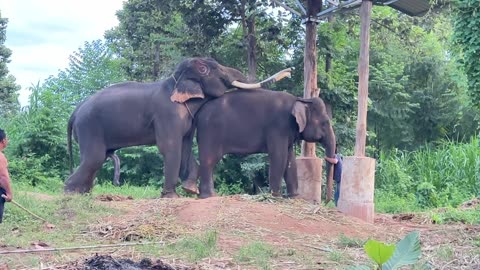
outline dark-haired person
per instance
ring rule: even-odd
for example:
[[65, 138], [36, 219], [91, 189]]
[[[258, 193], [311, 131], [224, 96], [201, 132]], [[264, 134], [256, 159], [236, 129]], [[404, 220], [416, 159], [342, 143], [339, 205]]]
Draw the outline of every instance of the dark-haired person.
[[13, 196], [10, 181], [8, 170], [8, 163], [3, 151], [8, 145], [8, 139], [4, 130], [0, 128], [0, 223], [2, 223], [3, 217], [4, 203], [11, 201]]
[[334, 165], [334, 172], [333, 179], [336, 183], [334, 197], [334, 202], [336, 207], [340, 196], [341, 174], [342, 176], [342, 163], [343, 159], [342, 156], [337, 153], [337, 150], [338, 146], [336, 146], [335, 151], [335, 158], [333, 158], [325, 157], [325, 160], [330, 163]]

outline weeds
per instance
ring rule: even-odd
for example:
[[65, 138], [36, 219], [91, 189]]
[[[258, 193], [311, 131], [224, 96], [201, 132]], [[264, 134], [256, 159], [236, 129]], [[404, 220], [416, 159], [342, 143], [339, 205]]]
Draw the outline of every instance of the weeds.
[[356, 238], [350, 238], [346, 236], [343, 234], [341, 234], [338, 239], [337, 242], [337, 246], [339, 246], [341, 248], [347, 247], [358, 248], [362, 248], [366, 241], [367, 240], [363, 240]]
[[269, 265], [270, 260], [274, 255], [274, 251], [273, 247], [267, 244], [260, 242], [253, 242], [243, 247], [242, 246], [235, 257], [237, 261], [244, 262], [251, 262], [256, 265], [260, 267], [260, 269], [271, 269]]
[[166, 246], [166, 252], [169, 254], [173, 254], [183, 256], [190, 262], [196, 262], [204, 258], [212, 256], [216, 252], [217, 248], [218, 233], [215, 231], [208, 231], [202, 235], [186, 237]]

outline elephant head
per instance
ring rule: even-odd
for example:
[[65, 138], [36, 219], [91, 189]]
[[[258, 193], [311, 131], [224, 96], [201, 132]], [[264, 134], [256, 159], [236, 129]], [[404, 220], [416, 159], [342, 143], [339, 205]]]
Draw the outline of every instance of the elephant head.
[[335, 135], [324, 103], [322, 99], [315, 97], [317, 98], [307, 99], [298, 98], [293, 107], [292, 114], [295, 118], [299, 128], [300, 138], [308, 142], [320, 142], [325, 149], [325, 155], [328, 157], [334, 157], [336, 142]]
[[170, 99], [174, 102], [182, 103], [192, 98], [205, 98], [205, 96], [218, 97], [222, 95], [229, 89], [235, 87], [246, 89], [252, 89], [262, 87], [279, 80], [286, 76], [290, 76], [291, 69], [286, 69], [259, 83], [246, 83], [247, 79], [239, 70], [229, 67], [224, 66], [220, 64], [212, 58], [191, 58], [183, 61], [177, 66], [172, 76], [175, 81], [175, 85]]

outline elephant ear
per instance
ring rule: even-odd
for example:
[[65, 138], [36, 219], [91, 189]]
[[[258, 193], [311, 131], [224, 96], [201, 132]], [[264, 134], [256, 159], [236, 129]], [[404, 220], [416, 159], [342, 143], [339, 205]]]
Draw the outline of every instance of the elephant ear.
[[180, 79], [176, 84], [174, 89], [170, 98], [172, 102], [174, 102], [183, 103], [192, 98], [203, 98], [205, 97], [201, 86], [199, 82], [194, 82], [196, 81], [190, 80]]
[[299, 133], [303, 132], [306, 126], [307, 122], [307, 112], [308, 106], [305, 101], [304, 101], [300, 99], [295, 102], [291, 113], [294, 116], [299, 127]]

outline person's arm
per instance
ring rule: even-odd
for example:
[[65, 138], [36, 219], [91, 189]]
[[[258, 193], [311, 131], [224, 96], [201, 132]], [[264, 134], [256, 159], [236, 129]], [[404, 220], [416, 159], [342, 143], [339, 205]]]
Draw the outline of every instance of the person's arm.
[[13, 196], [10, 181], [10, 179], [7, 166], [7, 161], [3, 153], [0, 153], [0, 187], [4, 189], [6, 194], [5, 193], [4, 199], [8, 202], [12, 201]]
[[337, 164], [338, 162], [339, 161], [335, 158], [325, 157], [325, 160], [330, 163], [333, 164]]

